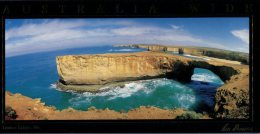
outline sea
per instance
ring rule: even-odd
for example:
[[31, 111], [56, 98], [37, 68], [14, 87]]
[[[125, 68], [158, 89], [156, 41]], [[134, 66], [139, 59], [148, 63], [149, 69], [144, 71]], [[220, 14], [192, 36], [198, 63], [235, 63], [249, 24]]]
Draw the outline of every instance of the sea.
[[[108, 108], [116, 111], [120, 111], [122, 110], [127, 111], [143, 106], [153, 106], [165, 109], [182, 108], [199, 112], [212, 110], [214, 106], [214, 97], [217, 88], [225, 83], [215, 74], [207, 69], [195, 68], [190, 83], [181, 83], [175, 80], [161, 78], [131, 82], [122, 87], [117, 87], [111, 88], [108, 91], [99, 93], [89, 93], [91, 92], [78, 93], [71, 91], [62, 91], [56, 87], [55, 82], [57, 82], [59, 78], [58, 76], [55, 58], [57, 56], [69, 55], [92, 54], [117, 53], [130, 53], [134, 52], [147, 51], [146, 49], [126, 47], [100, 46], [96, 47], [75, 48], [45, 52], [41, 52], [19, 56], [9, 57], [5, 58], [5, 90], [14, 93], [18, 93], [33, 98], [41, 98], [42, 102], [49, 106], [53, 106], [60, 110], [69, 108], [73, 108], [79, 110], [86, 110], [90, 107], [93, 106], [99, 109], [103, 109]], [[184, 55], [182, 56], [193, 58], [198, 58], [191, 55]]]

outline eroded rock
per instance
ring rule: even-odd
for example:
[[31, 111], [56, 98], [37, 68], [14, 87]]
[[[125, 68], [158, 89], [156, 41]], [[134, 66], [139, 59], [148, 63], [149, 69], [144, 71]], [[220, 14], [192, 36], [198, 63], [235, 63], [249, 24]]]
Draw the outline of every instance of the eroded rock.
[[164, 77], [181, 81], [186, 82], [190, 81], [194, 68], [202, 68], [209, 69], [220, 77], [225, 82], [226, 83], [217, 90], [215, 98], [215, 117], [218, 118], [243, 118], [241, 119], [249, 118], [249, 70], [248, 65], [235, 65], [222, 62], [194, 60], [189, 58], [158, 52], [139, 52], [137, 53], [115, 54], [80, 55], [76, 55], [60, 56], [56, 58], [58, 73], [63, 86], [67, 85], [72, 87], [76, 85], [83, 86], [104, 85], [109, 83], [127, 81]]

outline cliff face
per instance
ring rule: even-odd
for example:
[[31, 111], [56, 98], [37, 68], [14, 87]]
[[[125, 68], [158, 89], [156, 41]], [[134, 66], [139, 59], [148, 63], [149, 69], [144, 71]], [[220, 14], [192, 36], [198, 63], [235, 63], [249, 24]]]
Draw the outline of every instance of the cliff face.
[[167, 47], [161, 46], [148, 46], [148, 51], [166, 51], [167, 49]]
[[61, 81], [65, 84], [70, 84], [79, 85], [83, 84], [85, 85], [100, 84], [104, 84], [112, 82], [124, 81], [135, 80], [150, 78], [163, 77], [172, 71], [175, 64], [178, 59], [172, 55], [164, 54], [160, 53], [142, 52], [143, 53], [127, 54], [107, 54], [93, 55], [71, 56], [61, 56], [56, 58], [58, 72]]
[[199, 47], [184, 46], [170, 45], [150, 44], [125, 44], [123, 45], [115, 45], [113, 46], [122, 47], [130, 47], [141, 48], [145, 48], [149, 50], [150, 51], [160, 51], [179, 52], [180, 49], [182, 49], [184, 54], [189, 54], [201, 56], [205, 56], [218, 58], [230, 60], [234, 61], [238, 61], [244, 64], [248, 65], [249, 63], [249, 54], [240, 52], [236, 52], [232, 51], [217, 49], [213, 48]]
[[230, 80], [229, 80], [222, 86], [218, 88], [215, 97], [215, 105], [214, 112], [215, 110], [215, 115], [217, 118], [234, 119], [248, 119], [250, 111], [249, 110], [250, 103], [249, 94], [249, 70], [245, 68], [241, 67], [239, 70], [239, 74], [235, 75], [232, 76]]
[[173, 78], [182, 81], [186, 82], [190, 81], [191, 77], [194, 68], [203, 68], [208, 69], [212, 71], [218, 75], [224, 81], [228, 80], [234, 75], [238, 74], [240, 69], [234, 66], [229, 65], [221, 63], [210, 61], [201, 61], [174, 55], [164, 53], [156, 52], [138, 52], [140, 53], [117, 54], [109, 54], [87, 55], [77, 55], [59, 56], [56, 58], [58, 74], [61, 82], [65, 84], [78, 85], [96, 85], [105, 84], [113, 82], [127, 81], [145, 79], [161, 77]]

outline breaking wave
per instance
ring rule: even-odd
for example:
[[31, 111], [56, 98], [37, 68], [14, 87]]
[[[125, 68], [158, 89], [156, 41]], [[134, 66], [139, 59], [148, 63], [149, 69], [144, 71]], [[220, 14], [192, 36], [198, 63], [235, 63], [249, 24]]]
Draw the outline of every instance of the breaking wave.
[[192, 76], [191, 79], [191, 80], [198, 81], [210, 82], [214, 82], [214, 80], [218, 79], [214, 76], [206, 74], [196, 74]]
[[177, 107], [185, 108], [189, 108], [196, 102], [196, 97], [191, 88], [190, 88], [175, 81], [166, 79], [164, 78], [160, 78], [162, 79], [142, 80], [138, 81], [129, 83], [122, 87], [104, 87], [101, 89], [110, 89], [104, 92], [96, 93], [85, 92], [81, 94], [79, 93], [72, 93], [76, 95], [76, 96], [68, 100], [74, 107], [89, 106], [93, 106], [101, 108], [106, 108], [106, 107], [117, 110], [123, 109], [126, 110], [132, 109], [144, 105], [155, 106], [163, 108], [179, 108]]
[[224, 82], [220, 80], [220, 78], [219, 77], [215, 75], [211, 75], [207, 73], [199, 73], [201, 74], [196, 74], [192, 75], [191, 80], [196, 81], [204, 82], [213, 83], [224, 84]]
[[[203, 104], [207, 105], [211, 107], [214, 105], [214, 95], [216, 91], [216, 88], [220, 86], [222, 82], [219, 77], [204, 69], [196, 68], [194, 70], [194, 74], [192, 77], [192, 82], [187, 84], [183, 84], [177, 81], [164, 78], [153, 79], [147, 80], [141, 80], [128, 83], [123, 86], [109, 87], [103, 87], [99, 90], [104, 90], [104, 92], [95, 93], [87, 92], [82, 93], [78, 93], [74, 91], [68, 91], [72, 96], [68, 101], [68, 102], [72, 108], [84, 110], [91, 106], [94, 106], [99, 109], [103, 109], [107, 108], [119, 111], [123, 109], [127, 111], [131, 109], [137, 108], [141, 106], [154, 106], [166, 109], [179, 108], [183, 108], [192, 110], [197, 107], [198, 104]], [[50, 87], [59, 90], [55, 84], [51, 84]], [[208, 82], [206, 84], [200, 82]]]
[[51, 89], [57, 89], [57, 85], [56, 84], [52, 84], [48, 87]]
[[151, 89], [148, 89], [145, 85], [145, 83], [139, 82], [131, 82], [133, 83], [125, 84], [126, 85], [122, 88], [118, 87], [112, 87], [114, 88], [108, 87], [104, 87], [100, 90], [109, 89], [108, 91], [99, 93], [93, 93], [87, 92], [83, 93], [83, 96], [86, 97], [95, 97], [100, 96], [104, 97], [104, 96], [108, 97], [108, 100], [110, 100], [118, 98], [124, 98], [129, 97], [133, 94], [137, 92], [143, 92], [147, 94], [151, 92]]

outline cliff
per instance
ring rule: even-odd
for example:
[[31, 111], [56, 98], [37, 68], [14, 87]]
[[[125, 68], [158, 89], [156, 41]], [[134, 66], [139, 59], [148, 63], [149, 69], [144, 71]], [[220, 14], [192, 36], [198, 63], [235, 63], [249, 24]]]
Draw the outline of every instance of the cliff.
[[182, 64], [188, 64], [188, 59], [177, 56], [162, 53], [150, 52], [139, 52], [141, 53], [118, 54], [109, 54], [87, 55], [79, 55], [71, 56], [73, 55], [64, 56], [60, 56], [56, 58], [57, 66], [58, 73], [63, 84], [82, 85], [93, 85], [104, 84], [114, 82], [127, 81], [144, 79], [162, 77], [166, 77], [167, 74], [172, 72], [175, 64], [178, 60], [182, 60]]
[[220, 49], [203, 47], [189, 46], [168, 45], [150, 44], [131, 44], [127, 45], [126, 44], [122, 45], [115, 45], [113, 46], [122, 47], [128, 47], [141, 48], [145, 48], [149, 50], [150, 51], [161, 51], [176, 52], [176, 53], [180, 52], [181, 49], [184, 54], [189, 54], [201, 56], [206, 56], [224, 59], [236, 61], [238, 61], [244, 64], [248, 65], [249, 63], [249, 55], [248, 53], [238, 52]]
[[215, 107], [214, 109], [216, 118], [234, 119], [249, 119], [249, 115], [250, 111], [249, 106], [250, 108], [250, 99], [249, 95], [250, 91], [249, 86], [249, 69], [250, 68], [241, 66], [239, 70], [240, 71], [238, 75], [233, 75], [230, 80], [229, 80], [222, 86], [218, 88], [215, 97]]
[[186, 82], [190, 81], [191, 76], [194, 68], [203, 68], [208, 69], [212, 71], [218, 75], [224, 81], [229, 80], [231, 76], [236, 75], [240, 70], [236, 67], [213, 61], [208, 61], [194, 60], [180, 56], [169, 54], [157, 52], [139, 52], [137, 53], [113, 54], [80, 55], [76, 55], [60, 56], [56, 57], [57, 67], [58, 73], [60, 78], [60, 82], [66, 85], [101, 85], [114, 82], [130, 81], [137, 80], [155, 78], [162, 77], [173, 78], [182, 81]]
[[60, 87], [67, 90], [73, 90], [80, 87], [84, 92], [84, 88], [88, 88], [91, 87], [91, 91], [110, 83], [120, 82], [152, 78], [163, 77], [177, 80], [183, 82], [187, 82], [191, 80], [194, 68], [203, 68], [211, 70], [221, 78], [226, 83], [218, 89], [215, 98], [216, 98], [215, 109], [215, 116], [218, 118], [249, 118], [249, 69], [248, 65], [237, 65], [223, 62], [194, 60], [189, 58], [163, 53], [148, 51], [150, 52], [144, 52], [121, 54], [108, 54], [86, 55], [76, 55], [60, 56], [56, 58], [58, 72], [60, 79]]

